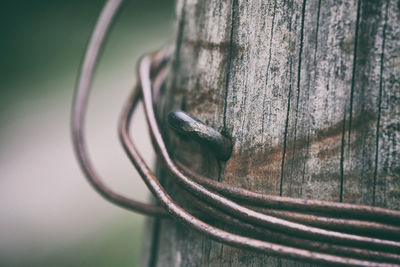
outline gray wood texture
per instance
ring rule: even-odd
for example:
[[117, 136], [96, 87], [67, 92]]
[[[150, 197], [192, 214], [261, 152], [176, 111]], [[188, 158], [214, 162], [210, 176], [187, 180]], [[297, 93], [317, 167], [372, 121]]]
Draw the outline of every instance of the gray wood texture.
[[[205, 149], [187, 140], [180, 140], [164, 126], [171, 150], [182, 161], [195, 170], [230, 184], [268, 194], [374, 205], [396, 209], [400, 207], [400, 0], [376, 1], [351, 0], [347, 1], [297, 0], [253, 1], [231, 0], [177, 0], [177, 31], [174, 56], [163, 102], [160, 106], [164, 122], [167, 111], [179, 107], [233, 139], [234, 148], [231, 159], [221, 163]], [[306, 264], [241, 250], [212, 241], [195, 232], [169, 220], [155, 221], [148, 232], [150, 237], [149, 254], [143, 261], [143, 266], [301, 266]]]

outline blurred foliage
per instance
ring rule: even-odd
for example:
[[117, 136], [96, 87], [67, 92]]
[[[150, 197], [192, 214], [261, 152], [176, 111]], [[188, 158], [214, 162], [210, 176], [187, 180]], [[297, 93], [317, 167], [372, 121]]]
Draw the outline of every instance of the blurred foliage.
[[142, 220], [137, 220], [135, 224], [127, 223], [122, 222], [114, 225], [110, 225], [108, 229], [103, 229], [88, 236], [82, 237], [81, 242], [73, 243], [66, 247], [62, 247], [56, 246], [52, 249], [44, 251], [38, 250], [31, 253], [22, 254], [18, 259], [11, 262], [2, 262], [0, 259], [0, 266], [18, 266], [41, 267], [51, 267], [49, 266], [66, 267], [78, 266], [109, 267], [113, 266], [120, 267], [130, 267], [135, 266], [140, 258], [142, 230]]
[[[0, 120], [5, 126], [7, 121], [16, 120], [22, 111], [15, 112], [27, 104], [36, 105], [44, 95], [57, 95], [48, 99], [54, 99], [56, 104], [62, 102], [71, 102], [64, 96], [71, 96], [79, 67], [88, 41], [99, 13], [105, 1], [101, 0], [0, 0]], [[0, 250], [0, 266], [133, 266], [137, 263], [141, 247], [141, 233], [143, 222], [143, 217], [136, 216], [135, 222], [115, 221], [105, 229], [97, 229], [89, 236], [84, 236], [78, 241], [67, 246], [55, 246], [51, 249], [38, 247], [28, 252], [24, 248], [5, 259], [1, 257], [2, 253]], [[165, 39], [167, 33], [166, 28], [172, 28], [174, 0], [155, 0], [149, 1], [127, 0], [125, 5], [114, 26], [107, 47], [113, 46], [111, 50], [119, 53], [106, 54], [102, 66], [127, 56], [132, 56], [133, 50], [136, 56], [147, 51], [137, 51], [144, 47], [155, 48], [147, 43], [154, 37], [136, 38], [133, 33], [142, 33], [147, 36], [154, 36], [159, 39]], [[51, 114], [54, 103], [47, 108]], [[0, 138], [2, 144], [8, 141]], [[68, 120], [62, 123], [68, 124]]]
[[[0, 112], [24, 98], [41, 93], [46, 93], [45, 90], [57, 90], [57, 88], [48, 88], [44, 87], [31, 90], [29, 84], [45, 80], [53, 80], [62, 75], [75, 74], [83, 56], [84, 50], [100, 11], [105, 1], [101, 0], [91, 0], [87, 1], [77, 0], [0, 0], [0, 34], [1, 38], [0, 47]], [[127, 0], [113, 29], [112, 37], [120, 40], [132, 30], [139, 27], [143, 32], [156, 23], [172, 22], [174, 0]]]

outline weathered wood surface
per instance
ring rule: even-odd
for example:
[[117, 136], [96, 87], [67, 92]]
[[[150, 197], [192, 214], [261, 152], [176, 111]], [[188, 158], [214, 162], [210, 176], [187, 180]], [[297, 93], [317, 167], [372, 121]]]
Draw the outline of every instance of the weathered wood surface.
[[[286, 1], [279, 0], [271, 1], [177, 0], [177, 31], [175, 51], [162, 111], [164, 115], [173, 108], [181, 108], [232, 138], [234, 147], [231, 159], [225, 163], [216, 161], [206, 150], [186, 141], [180, 141], [169, 132], [170, 149], [191, 168], [222, 181], [256, 191], [270, 194], [374, 205], [396, 209], [400, 208], [400, 6], [399, 0], [377, 1], [305, 1], [300, 0]], [[145, 258], [142, 265], [165, 266], [261, 266], [304, 265], [295, 262], [240, 250], [212, 241], [178, 224], [167, 220], [157, 222], [153, 229], [150, 258]]]

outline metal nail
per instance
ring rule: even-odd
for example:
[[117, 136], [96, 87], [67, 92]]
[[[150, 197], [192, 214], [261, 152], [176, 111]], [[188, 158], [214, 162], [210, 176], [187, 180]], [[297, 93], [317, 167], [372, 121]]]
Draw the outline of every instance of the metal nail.
[[214, 129], [185, 112], [180, 110], [173, 110], [168, 115], [168, 124], [173, 130], [198, 142], [207, 146], [210, 150], [214, 152], [215, 156], [219, 159], [224, 161], [228, 160], [231, 154], [232, 150], [232, 144], [231, 140], [224, 136]]

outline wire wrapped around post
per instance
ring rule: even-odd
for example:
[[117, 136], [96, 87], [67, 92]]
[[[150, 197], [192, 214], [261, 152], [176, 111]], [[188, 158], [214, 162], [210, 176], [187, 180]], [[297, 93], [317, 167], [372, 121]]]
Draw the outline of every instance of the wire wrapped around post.
[[[400, 266], [400, 211], [368, 206], [313, 200], [308, 200], [260, 194], [215, 181], [194, 172], [170, 157], [158, 125], [154, 109], [155, 97], [158, 93], [167, 73], [166, 68], [169, 55], [168, 50], [162, 50], [141, 60], [139, 67], [139, 82], [123, 110], [119, 125], [119, 134], [125, 151], [142, 178], [161, 206], [143, 203], [115, 192], [104, 183], [92, 164], [86, 146], [84, 131], [86, 108], [95, 67], [106, 35], [115, 15], [122, 4], [123, 0], [109, 0], [105, 6], [94, 31], [82, 67], [75, 94], [72, 116], [72, 133], [75, 152], [82, 169], [91, 185], [106, 199], [129, 210], [152, 216], [161, 216], [177, 220], [217, 241], [241, 248], [254, 250], [273, 255], [313, 263], [352, 266]], [[205, 222], [184, 209], [170, 196], [144, 161], [129, 135], [130, 119], [140, 99], [143, 100], [153, 144], [173, 182], [179, 186], [181, 191], [198, 209], [206, 211], [213, 218], [226, 224], [228, 229], [221, 229]], [[243, 236], [248, 232], [253, 232], [257, 236]]]

